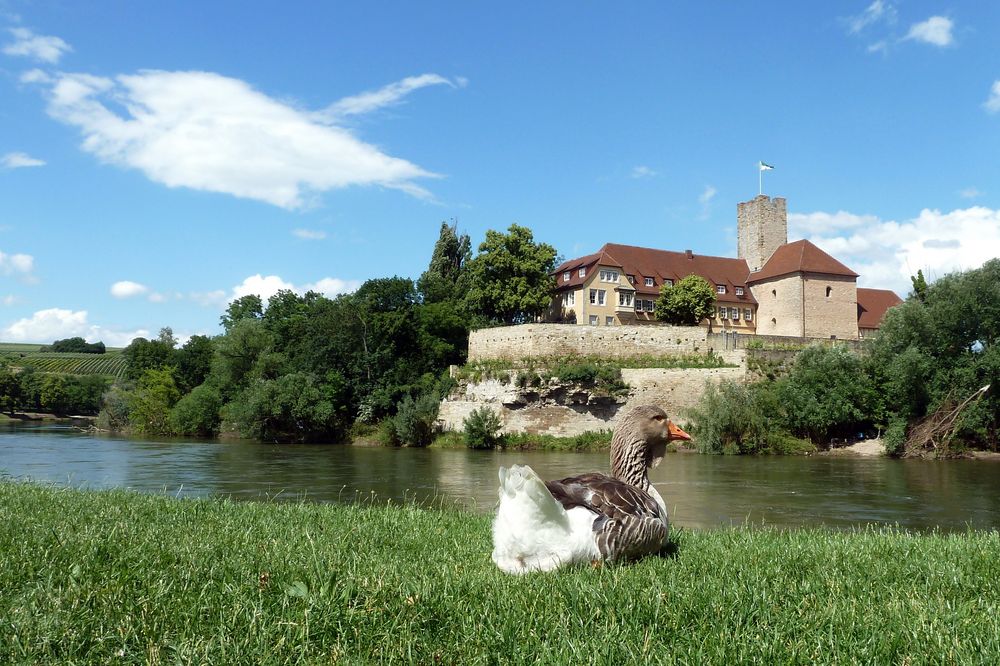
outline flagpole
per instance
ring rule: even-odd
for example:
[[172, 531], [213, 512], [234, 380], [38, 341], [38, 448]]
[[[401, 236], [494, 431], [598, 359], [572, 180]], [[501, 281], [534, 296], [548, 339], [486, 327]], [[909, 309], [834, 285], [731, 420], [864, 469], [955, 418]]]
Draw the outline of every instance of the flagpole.
[[758, 169], [759, 175], [759, 193], [758, 191], [759, 196], [762, 195], [762, 178], [763, 170], [759, 165]]

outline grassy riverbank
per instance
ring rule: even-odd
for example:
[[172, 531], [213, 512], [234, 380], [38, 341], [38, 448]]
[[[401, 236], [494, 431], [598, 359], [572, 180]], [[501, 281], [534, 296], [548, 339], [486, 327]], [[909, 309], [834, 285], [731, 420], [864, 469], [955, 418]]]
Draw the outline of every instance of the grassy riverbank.
[[820, 530], [789, 532], [748, 529], [680, 533], [674, 557], [648, 559], [635, 565], [587, 568], [517, 578], [498, 573], [489, 559], [489, 518], [455, 512], [380, 506], [337, 506], [172, 499], [121, 492], [84, 492], [0, 483], [0, 663], [332, 663], [396, 662], [419, 663], [732, 663], [738, 661], [832, 663], [995, 663], [1000, 657], [1000, 539], [995, 532], [919, 535], [889, 530], [843, 533]]

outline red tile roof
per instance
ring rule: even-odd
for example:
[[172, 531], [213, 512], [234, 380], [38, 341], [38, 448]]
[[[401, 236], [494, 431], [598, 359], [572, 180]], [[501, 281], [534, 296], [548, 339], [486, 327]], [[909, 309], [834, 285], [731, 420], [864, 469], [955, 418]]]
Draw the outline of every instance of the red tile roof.
[[[554, 272], [559, 289], [580, 286], [586, 278], [580, 278], [577, 271], [581, 267], [587, 267], [587, 277], [598, 265], [620, 268], [626, 280], [628, 275], [636, 278], [633, 285], [638, 297], [658, 297], [660, 288], [666, 278], [676, 282], [690, 274], [700, 275], [714, 286], [726, 285], [726, 294], [715, 294], [718, 302], [757, 304], [747, 285], [748, 265], [744, 259], [699, 255], [688, 252], [677, 252], [610, 243], [605, 245], [596, 253], [564, 262]], [[570, 280], [563, 282], [562, 273], [570, 270]], [[645, 286], [645, 278], [653, 278], [653, 287]], [[735, 292], [737, 286], [743, 290], [743, 296], [737, 296]]]
[[897, 294], [890, 290], [863, 288], [857, 288], [858, 317], [858, 327], [866, 329], [878, 329], [882, 319], [888, 309], [904, 302]]
[[779, 246], [759, 271], [750, 275], [749, 279], [750, 283], [794, 273], [803, 272], [838, 275], [857, 278], [858, 274], [807, 240], [801, 240]]

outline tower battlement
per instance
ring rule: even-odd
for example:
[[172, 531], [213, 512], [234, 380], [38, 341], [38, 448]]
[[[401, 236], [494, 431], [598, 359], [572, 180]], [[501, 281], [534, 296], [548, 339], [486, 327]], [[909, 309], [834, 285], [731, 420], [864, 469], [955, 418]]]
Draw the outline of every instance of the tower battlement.
[[759, 271], [776, 249], [788, 241], [787, 224], [787, 208], [786, 199], [782, 197], [770, 197], [766, 195], [759, 195], [752, 200], [737, 203], [737, 254], [739, 258], [745, 259], [751, 272]]

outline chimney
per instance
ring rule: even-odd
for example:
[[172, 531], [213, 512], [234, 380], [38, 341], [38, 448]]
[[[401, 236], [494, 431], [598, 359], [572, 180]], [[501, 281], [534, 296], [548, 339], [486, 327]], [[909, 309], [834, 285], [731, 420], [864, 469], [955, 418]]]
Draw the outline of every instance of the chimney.
[[693, 254], [692, 250], [688, 249], [685, 252], [686, 256], [689, 260], [693, 259]]

